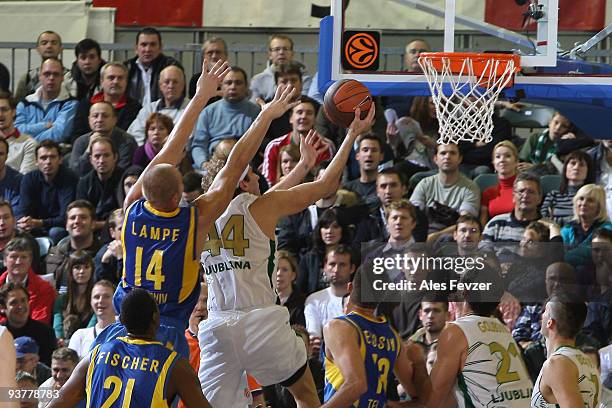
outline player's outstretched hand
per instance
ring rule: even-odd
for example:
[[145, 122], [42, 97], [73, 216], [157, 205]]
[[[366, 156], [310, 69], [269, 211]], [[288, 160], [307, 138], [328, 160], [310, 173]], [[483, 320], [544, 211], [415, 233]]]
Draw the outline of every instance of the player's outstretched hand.
[[262, 112], [270, 115], [274, 119], [281, 117], [285, 112], [300, 104], [299, 100], [295, 101], [295, 96], [297, 92], [295, 88], [291, 84], [283, 85], [282, 84], [277, 87], [274, 98], [262, 108]]
[[311, 129], [306, 136], [300, 136], [300, 161], [304, 163], [309, 171], [314, 167], [316, 163], [317, 157], [327, 150], [328, 146], [323, 142], [321, 138], [315, 130]]
[[202, 67], [202, 72], [197, 82], [196, 91], [195, 95], [209, 99], [216, 96], [218, 87], [226, 75], [231, 71], [227, 61], [218, 60], [216, 64], [209, 69], [207, 69], [208, 63], [205, 58]]
[[353, 137], [356, 137], [361, 134], [369, 130], [372, 126], [374, 121], [375, 113], [375, 106], [376, 105], [372, 104], [370, 109], [366, 118], [362, 120], [360, 119], [361, 111], [359, 107], [355, 108], [355, 117], [353, 121], [349, 127], [350, 132]]

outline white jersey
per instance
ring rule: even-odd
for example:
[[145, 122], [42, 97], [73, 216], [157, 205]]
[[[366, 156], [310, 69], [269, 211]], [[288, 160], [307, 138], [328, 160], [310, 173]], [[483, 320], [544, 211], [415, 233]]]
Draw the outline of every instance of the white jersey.
[[275, 305], [276, 296], [272, 286], [271, 279], [272, 274], [275, 270], [275, 243], [260, 228], [249, 211], [249, 206], [259, 197], [249, 193], [242, 193], [232, 200], [227, 209], [215, 223], [215, 230], [210, 232], [201, 259], [208, 288], [208, 309], [212, 311], [227, 311], [236, 310], [245, 311]]
[[[552, 355], [560, 355], [569, 358], [576, 366], [578, 370], [578, 386], [584, 404], [584, 408], [598, 408], [600, 399], [600, 380], [598, 371], [591, 359], [578, 349], [568, 346], [562, 346], [555, 351]], [[541, 393], [540, 388], [542, 373], [541, 369], [535, 384], [531, 401], [531, 408], [553, 408], [557, 406], [556, 404], [547, 402]]]
[[456, 324], [463, 332], [467, 340], [468, 346], [466, 361], [458, 376], [455, 388], [455, 396], [459, 407], [492, 408], [528, 408], [533, 386], [520, 354], [520, 350], [507, 327], [498, 320], [494, 318], [471, 315], [467, 315], [456, 320], [451, 324]]

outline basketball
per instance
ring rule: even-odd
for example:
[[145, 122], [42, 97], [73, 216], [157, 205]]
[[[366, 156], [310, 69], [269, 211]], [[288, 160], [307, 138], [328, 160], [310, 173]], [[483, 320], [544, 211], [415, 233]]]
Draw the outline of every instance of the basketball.
[[324, 111], [329, 120], [335, 124], [348, 129], [354, 118], [354, 111], [358, 106], [361, 110], [360, 118], [364, 119], [367, 115], [372, 104], [372, 97], [368, 88], [358, 81], [350, 79], [335, 82], [326, 92], [324, 98]]

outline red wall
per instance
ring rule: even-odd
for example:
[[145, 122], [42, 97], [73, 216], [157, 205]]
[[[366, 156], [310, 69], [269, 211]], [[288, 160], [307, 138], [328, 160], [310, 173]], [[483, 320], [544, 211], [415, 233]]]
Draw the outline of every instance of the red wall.
[[[566, 31], [600, 31], [605, 25], [605, 20], [606, 0], [559, 0], [559, 30]], [[522, 6], [518, 6], [514, 0], [486, 0], [485, 21], [515, 31], [520, 31], [524, 29], [522, 26], [523, 19], [522, 12], [527, 10], [527, 5]], [[535, 25], [531, 25], [530, 29], [535, 30]]]
[[99, 7], [113, 7], [117, 8], [116, 19], [117, 26], [171, 26], [190, 27], [194, 26], [199, 27], [202, 25], [202, 18], [203, 0], [133, 0], [94, 0], [93, 5]]

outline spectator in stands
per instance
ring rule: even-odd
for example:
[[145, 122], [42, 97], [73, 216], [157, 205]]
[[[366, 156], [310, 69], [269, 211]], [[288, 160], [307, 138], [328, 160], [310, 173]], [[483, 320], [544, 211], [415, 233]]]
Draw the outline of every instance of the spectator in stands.
[[109, 215], [107, 223], [110, 237], [112, 240], [108, 243], [103, 245], [98, 251], [95, 257], [95, 280], [105, 279], [115, 284], [118, 284], [122, 274], [123, 266], [123, 249], [121, 241], [121, 233], [123, 225], [123, 218], [124, 216], [122, 208], [118, 208]]
[[612, 244], [612, 231], [607, 229], [600, 229], [593, 234], [591, 249], [595, 273], [595, 286], [588, 304], [588, 312], [584, 327], [586, 333], [597, 339], [602, 346], [609, 344], [612, 340]]
[[17, 223], [14, 215], [12, 206], [7, 202], [0, 199], [0, 272], [5, 272], [4, 259], [4, 250], [7, 244], [15, 237], [25, 238], [29, 243], [33, 250], [32, 267], [37, 274], [42, 274], [45, 270], [41, 268], [40, 253], [37, 241], [27, 232], [17, 230], [16, 225]]
[[132, 98], [140, 102], [141, 105], [146, 105], [161, 98], [159, 86], [160, 73], [166, 66], [175, 65], [182, 68], [180, 63], [172, 57], [164, 55], [162, 51], [162, 40], [160, 32], [156, 29], [152, 27], [145, 27], [137, 32], [135, 51], [137, 55], [123, 63], [128, 67], [128, 76], [127, 95]]
[[90, 303], [91, 295], [94, 282], [94, 264], [93, 259], [87, 252], [78, 250], [70, 255], [64, 274], [68, 276], [68, 289], [66, 294], [59, 295], [55, 302], [54, 307], [53, 326], [59, 347], [68, 345], [68, 341], [76, 330], [95, 325], [95, 320]]
[[558, 224], [562, 226], [571, 221], [573, 216], [573, 199], [577, 192], [583, 185], [594, 183], [595, 179], [594, 167], [590, 156], [582, 151], [578, 150], [568, 154], [565, 158], [563, 169], [561, 175], [561, 181], [559, 190], [550, 191], [545, 198], [540, 211], [543, 217], [552, 219]]
[[69, 164], [71, 169], [80, 174], [85, 174], [92, 169], [89, 147], [91, 138], [94, 133], [110, 138], [114, 144], [118, 152], [118, 160], [117, 165], [121, 168], [126, 168], [130, 166], [134, 152], [138, 146], [133, 136], [117, 126], [117, 119], [116, 111], [110, 102], [101, 101], [91, 105], [88, 118], [91, 131], [82, 135], [75, 140], [71, 154]]
[[88, 173], [79, 179], [76, 194], [76, 199], [86, 200], [95, 206], [95, 216], [94, 229], [98, 230], [103, 228], [107, 217], [114, 210], [122, 205], [116, 201], [116, 190], [122, 176], [123, 170], [117, 167], [118, 153], [114, 144], [111, 139], [95, 134], [90, 138], [90, 159], [93, 169]]
[[8, 144], [8, 157], [5, 164], [24, 175], [36, 168], [36, 157], [35, 150], [37, 142], [28, 135], [21, 133], [14, 125], [17, 104], [15, 99], [11, 97], [9, 93], [0, 91], [0, 139], [4, 139]]
[[455, 224], [459, 215], [468, 214], [478, 216], [480, 205], [480, 192], [475, 183], [459, 172], [459, 167], [462, 157], [457, 144], [438, 144], [434, 160], [438, 168], [438, 173], [423, 179], [418, 183], [410, 199], [413, 204], [423, 211], [428, 211], [429, 223], [429, 233], [437, 232]]
[[[52, 376], [39, 387], [40, 390], [50, 390], [54, 391], [58, 390], [66, 383], [79, 361], [78, 353], [71, 349], [64, 346], [53, 351], [51, 365]], [[41, 393], [39, 400], [39, 405], [46, 406], [53, 398], [54, 394], [48, 393]]]
[[518, 151], [516, 147], [512, 142], [504, 140], [496, 144], [493, 150], [492, 160], [493, 166], [498, 177], [498, 184], [485, 189], [482, 193], [480, 216], [481, 224], [485, 226], [489, 219], [498, 215], [511, 212], [514, 207], [513, 198], [513, 186], [517, 175], [518, 155]]
[[546, 295], [534, 303], [524, 305], [513, 329], [512, 334], [515, 340], [525, 349], [531, 344], [542, 340], [541, 326], [542, 316], [544, 309], [545, 298], [549, 298], [556, 293], [570, 292], [574, 289], [575, 281], [575, 271], [569, 264], [562, 262], [556, 262], [547, 267], [545, 273], [545, 291]]
[[[575, 267], [583, 266], [591, 264], [591, 242], [594, 232], [600, 229], [605, 229], [612, 230], [612, 224], [609, 219], [607, 212], [605, 198], [605, 192], [602, 187], [594, 184], [587, 184], [579, 189], [573, 199], [573, 205], [574, 215], [573, 219], [561, 229], [561, 233], [566, 250], [565, 259], [570, 264]], [[582, 276], [578, 283], [594, 283], [585, 281], [586, 277]]]
[[[38, 36], [36, 49], [40, 56], [42, 62], [49, 58], [59, 59], [61, 53], [63, 49], [61, 37], [55, 31], [44, 31]], [[40, 81], [40, 66], [35, 67], [19, 78], [14, 94], [15, 100], [20, 101], [28, 95], [34, 93], [41, 84]], [[62, 76], [69, 70], [63, 68]]]
[[310, 337], [310, 347], [314, 356], [319, 356], [323, 333], [323, 326], [330, 320], [343, 314], [343, 307], [342, 300], [344, 296], [348, 294], [348, 282], [350, 282], [356, 267], [351, 249], [344, 245], [339, 245], [325, 254], [325, 262], [324, 271], [330, 283], [329, 287], [316, 292], [307, 297], [305, 304], [305, 311], [306, 327]]
[[144, 144], [136, 149], [132, 158], [132, 164], [146, 167], [162, 148], [166, 141], [174, 126], [172, 118], [161, 113], [155, 112], [150, 114], [146, 121], [145, 128], [146, 140]]
[[[15, 379], [17, 383], [17, 389], [25, 391], [25, 395], [34, 395], [40, 384], [38, 384], [35, 377], [31, 374], [27, 372], [18, 370], [15, 375]], [[19, 408], [37, 408], [38, 404], [36, 399], [27, 399], [20, 401]]]
[[[208, 62], [208, 70], [217, 62], [221, 60], [224, 61], [228, 59], [228, 49], [225, 40], [219, 37], [212, 37], [206, 40], [202, 46], [202, 58]], [[189, 84], [189, 97], [191, 98], [195, 95], [197, 82], [202, 72], [196, 72], [191, 78]], [[217, 97], [211, 99], [208, 104], [220, 99], [222, 95], [219, 88]]]
[[550, 163], [553, 156], [565, 150], [571, 151], [581, 147], [589, 146], [592, 143], [590, 139], [579, 134], [570, 120], [557, 111], [549, 122], [548, 128], [540, 134], [533, 134], [526, 140], [521, 149], [519, 156], [520, 162], [518, 166], [520, 172], [531, 169], [540, 174], [558, 174], [557, 169]]
[[[414, 174], [421, 171], [426, 171], [434, 168], [433, 157], [437, 137], [438, 125], [435, 108], [432, 97], [414, 97], [413, 102], [411, 97], [396, 97], [400, 98], [410, 98], [412, 106], [409, 111], [410, 116], [403, 116], [388, 125], [387, 141], [393, 150], [397, 163], [398, 168], [409, 178]], [[390, 115], [385, 111], [386, 116]], [[391, 124], [395, 128], [390, 128]]]
[[144, 169], [140, 166], [134, 165], [130, 165], [124, 172], [121, 179], [116, 192], [117, 202], [122, 206], [124, 202], [125, 198], [127, 194], [131, 188], [136, 182], [138, 178]]
[[85, 98], [81, 100], [74, 120], [74, 124], [71, 141], [73, 142], [80, 136], [93, 130], [90, 126], [89, 119], [90, 109], [93, 104], [104, 101], [110, 103], [115, 110], [117, 119], [116, 126], [123, 130], [127, 130], [136, 117], [141, 108], [141, 104], [136, 100], [126, 95], [127, 79], [127, 68], [122, 64], [118, 62], [109, 62], [102, 67], [100, 71], [100, 85], [102, 90], [89, 98]]
[[73, 63], [71, 69], [64, 76], [64, 85], [67, 89], [69, 94], [78, 100], [87, 99], [91, 98], [94, 94], [100, 91], [100, 68], [107, 62], [102, 59], [100, 46], [98, 42], [89, 38], [85, 38], [77, 43], [75, 47], [75, 53], [76, 59]]
[[[296, 100], [301, 96], [302, 90], [302, 65], [296, 61], [289, 61], [277, 65], [274, 69], [274, 78], [276, 87], [283, 85], [291, 84], [294, 87], [296, 95]], [[262, 144], [264, 148], [272, 140], [287, 134], [292, 131], [292, 126], [290, 120], [292, 112], [293, 111], [289, 110], [280, 117], [272, 121], [266, 135], [263, 140]], [[269, 102], [267, 99], [265, 102]]]
[[33, 338], [26, 336], [22, 336], [14, 339], [14, 342], [16, 354], [16, 367], [17, 371], [23, 371], [33, 376], [36, 388], [46, 380], [51, 377], [51, 368], [40, 361], [39, 350], [39, 346]]
[[93, 223], [95, 211], [94, 207], [87, 200], [77, 200], [70, 203], [67, 208], [67, 215], [66, 226], [69, 236], [65, 238], [55, 246], [51, 248], [45, 260], [47, 267], [47, 273], [53, 274], [55, 278], [56, 287], [60, 293], [67, 293], [68, 275], [66, 272], [66, 266], [72, 253], [78, 250], [86, 251], [91, 257], [95, 256], [101, 245], [97, 238], [93, 235]]
[[416, 331], [409, 339], [412, 341], [419, 342], [425, 346], [427, 351], [436, 344], [439, 336], [445, 326], [447, 321], [450, 321], [450, 315], [448, 309], [449, 306], [447, 301], [441, 301], [434, 295], [426, 295], [421, 303], [419, 314], [419, 319], [423, 327]]
[[[274, 76], [274, 68], [280, 64], [293, 60], [294, 54], [293, 48], [294, 46], [293, 41], [290, 37], [280, 34], [275, 34], [270, 37], [268, 44], [268, 65], [262, 72], [255, 75], [252, 80], [250, 88], [251, 92], [251, 102], [257, 103], [261, 106], [268, 100], [272, 99], [274, 95], [276, 87], [276, 82]], [[307, 93], [311, 82], [311, 76], [305, 75], [306, 69], [302, 63], [302, 93]]]
[[306, 297], [296, 288], [296, 282], [299, 272], [297, 261], [294, 255], [287, 251], [280, 251], [276, 252], [276, 259], [277, 265], [275, 286], [278, 297], [276, 303], [285, 307], [289, 310], [290, 318], [290, 325], [299, 325], [305, 327], [306, 325], [304, 313], [305, 303]]
[[18, 227], [22, 230], [29, 232], [35, 236], [49, 236], [56, 244], [67, 234], [64, 227], [66, 208], [69, 203], [74, 200], [78, 178], [72, 171], [62, 165], [59, 145], [52, 141], [46, 140], [37, 146], [36, 151], [38, 170], [31, 171], [23, 177], [20, 188], [20, 201]]
[[492, 249], [494, 243], [514, 242], [517, 243], [521, 241], [525, 229], [531, 221], [539, 220], [541, 216], [538, 211], [538, 207], [541, 201], [542, 196], [539, 178], [531, 173], [520, 173], [515, 179], [513, 188], [514, 208], [511, 213], [501, 214], [494, 217], [487, 223], [483, 232], [483, 241], [481, 247]]
[[[391, 95], [382, 97], [382, 105], [385, 111], [385, 117], [387, 120], [387, 127], [386, 134], [388, 138], [392, 138], [398, 134], [398, 128], [396, 124], [396, 119], [410, 116], [420, 122], [420, 119], [413, 115], [413, 111], [417, 103], [421, 104], [431, 98], [425, 97], [415, 97], [400, 95]], [[430, 45], [423, 39], [415, 39], [406, 44], [403, 62], [403, 70], [409, 72], [422, 72], [421, 68], [417, 61], [422, 52], [429, 52], [431, 49]], [[425, 129], [422, 122], [421, 124], [422, 128]], [[422, 101], [417, 102], [420, 98]]]
[[93, 286], [91, 293], [90, 305], [94, 315], [91, 321], [95, 321], [95, 325], [80, 329], [75, 332], [70, 339], [69, 348], [75, 350], [81, 358], [88, 354], [91, 345], [99, 333], [103, 331], [108, 326], [115, 323], [115, 311], [112, 303], [112, 299], [115, 289], [115, 285], [108, 281], [103, 279], [96, 282]]
[[[313, 129], [316, 115], [319, 106], [317, 102], [306, 96], [301, 96], [299, 104], [292, 109], [290, 119], [292, 130], [284, 136], [275, 139], [269, 142], [265, 149], [264, 154], [263, 168], [262, 172], [271, 187], [278, 182], [277, 167], [277, 163], [279, 159], [279, 151], [281, 147], [291, 144], [300, 145], [301, 136], [305, 138], [309, 131]], [[319, 154], [316, 161], [316, 165], [325, 160], [331, 159], [335, 150], [331, 141], [319, 135], [319, 139], [327, 148]]]
[[331, 208], [324, 211], [319, 218], [311, 236], [312, 248], [299, 257], [299, 274], [297, 277], [296, 285], [300, 292], [308, 295], [312, 293], [329, 287], [330, 283], [327, 275], [324, 271], [324, 263], [325, 255], [339, 244], [349, 245], [351, 241], [351, 236], [350, 231], [347, 225], [340, 221], [339, 210], [335, 208]]
[[596, 183], [604, 187], [606, 194], [606, 198], [608, 214], [612, 216], [612, 140], [601, 140], [598, 145], [588, 150], [587, 153], [593, 160], [595, 175], [595, 179]]
[[546, 297], [545, 282], [545, 272], [549, 265], [563, 260], [562, 240], [560, 234], [560, 227], [556, 224], [540, 220], [530, 222], [524, 231], [519, 246], [517, 255], [509, 251], [510, 256], [506, 256], [506, 252], [502, 253], [499, 257], [507, 271], [505, 277], [507, 284], [507, 291], [523, 303], [542, 301]]
[[29, 294], [29, 309], [31, 312], [31, 318], [46, 324], [50, 324], [51, 322], [53, 303], [56, 297], [56, 293], [50, 284], [32, 270], [32, 249], [27, 239], [17, 237], [11, 240], [4, 249], [4, 260], [6, 271], [0, 277], [0, 287], [6, 283], [18, 283], [24, 285]]
[[30, 135], [39, 142], [49, 139], [59, 143], [69, 141], [78, 105], [78, 101], [69, 95], [66, 89], [62, 86], [64, 73], [61, 61], [54, 58], [48, 58], [41, 65], [39, 78], [41, 85], [33, 94], [27, 96], [17, 105], [15, 125], [21, 133]]
[[12, 206], [17, 208], [19, 204], [20, 185], [22, 178], [22, 174], [7, 165], [6, 162], [8, 156], [9, 148], [8, 142], [4, 139], [0, 138], [0, 197], [11, 204]]
[[202, 180], [202, 175], [193, 171], [188, 173], [183, 176], [183, 185], [184, 187], [182, 195], [182, 202], [188, 205], [197, 198], [201, 195], [205, 193], [201, 186]]
[[33, 319], [30, 314], [29, 295], [29, 289], [19, 283], [8, 282], [1, 287], [0, 292], [0, 314], [7, 320], [1, 324], [7, 328], [14, 338], [25, 336], [31, 337], [39, 346], [39, 351], [40, 361], [48, 366], [51, 364], [51, 356], [52, 352], [56, 347], [56, 339], [53, 331], [49, 324]]
[[185, 74], [181, 67], [172, 65], [165, 68], [161, 71], [159, 81], [159, 87], [162, 95], [161, 98], [143, 106], [138, 115], [128, 129], [128, 133], [134, 136], [139, 146], [142, 146], [145, 142], [147, 137], [146, 124], [153, 113], [162, 114], [169, 117], [175, 124], [180, 119], [189, 101], [185, 95]]
[[277, 163], [277, 173], [279, 181], [285, 177], [295, 168], [299, 161], [300, 157], [299, 147], [295, 145], [291, 144], [282, 147], [279, 151], [279, 159]]
[[244, 134], [260, 111], [259, 107], [247, 100], [248, 87], [247, 74], [242, 68], [233, 66], [222, 82], [222, 89], [223, 99], [205, 107], [199, 116], [193, 135], [191, 153], [195, 168], [201, 169], [204, 163], [208, 161], [218, 143], [224, 139], [238, 139]]
[[378, 167], [383, 158], [382, 148], [382, 144], [378, 136], [372, 133], [366, 133], [358, 137], [356, 159], [359, 164], [360, 177], [356, 179], [344, 183], [343, 187], [357, 193], [367, 204], [375, 207], [378, 201], [376, 194], [376, 181], [378, 173]]
[[[366, 261], [363, 263], [371, 267], [371, 263], [374, 259], [402, 257], [407, 249], [415, 243], [412, 233], [415, 226], [416, 212], [414, 206], [406, 199], [401, 199], [392, 202], [386, 206], [385, 211], [387, 217], [385, 226], [387, 231], [388, 239], [375, 249], [371, 250], [367, 250]], [[392, 282], [397, 282], [405, 278], [403, 270], [393, 267], [385, 268], [384, 275], [384, 280]]]

